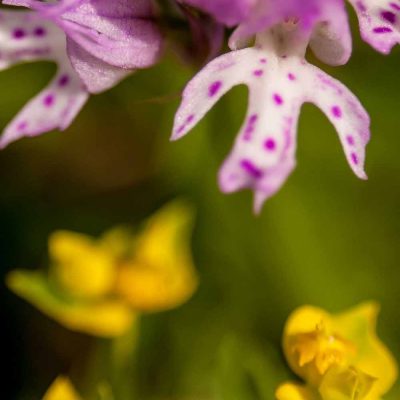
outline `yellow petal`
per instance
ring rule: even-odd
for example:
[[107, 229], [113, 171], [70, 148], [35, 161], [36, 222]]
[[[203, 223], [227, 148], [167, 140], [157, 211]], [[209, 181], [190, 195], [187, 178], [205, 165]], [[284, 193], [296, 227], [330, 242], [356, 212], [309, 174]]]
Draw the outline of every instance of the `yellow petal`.
[[131, 261], [124, 264], [120, 269], [117, 284], [117, 292], [128, 301], [131, 306], [140, 311], [158, 311], [173, 308], [186, 301], [193, 293], [197, 286], [197, 279], [190, 251], [190, 237], [192, 221], [192, 211], [182, 203], [172, 203], [154, 215], [148, 222], [137, 239], [135, 256]]
[[276, 391], [275, 396], [277, 400], [317, 400], [318, 398], [314, 392], [309, 388], [304, 385], [297, 384], [292, 382], [286, 382], [278, 387]]
[[32, 304], [42, 312], [70, 330], [82, 332], [95, 336], [108, 337], [120, 336], [129, 330], [136, 317], [132, 310], [123, 303], [118, 301], [85, 301], [71, 302], [60, 296], [54, 291], [46, 277], [42, 274], [37, 272], [21, 271], [14, 271], [7, 276], [7, 283], [11, 290]]
[[52, 262], [52, 273], [62, 289], [72, 297], [91, 298], [102, 296], [110, 291], [115, 281], [115, 260], [113, 254], [108, 250], [103, 248], [88, 236], [81, 234], [65, 231], [58, 231], [51, 235], [49, 241], [49, 251]]
[[306, 335], [312, 335], [320, 329], [331, 329], [331, 319], [329, 314], [323, 310], [319, 308], [311, 306], [304, 306], [295, 310], [289, 317], [284, 328], [283, 343], [283, 349], [287, 360], [292, 370], [299, 376], [310, 383], [315, 385], [319, 384], [321, 377], [321, 372], [315, 362], [309, 362], [318, 356], [318, 349], [316, 341], [312, 340], [306, 340]]
[[379, 305], [373, 302], [367, 302], [347, 311], [334, 316], [333, 321], [335, 328], [341, 334], [356, 344], [357, 348], [356, 354], [353, 360], [354, 365], [365, 373], [377, 378], [367, 399], [375, 400], [379, 398], [391, 388], [398, 376], [398, 368], [397, 363], [393, 356], [385, 345], [381, 342], [376, 333], [376, 326], [377, 316], [379, 312]]
[[187, 273], [185, 268], [169, 272], [151, 269], [147, 266], [130, 264], [121, 268], [118, 281], [117, 289], [119, 294], [136, 310], [144, 312], [155, 312], [170, 309], [178, 306], [188, 300], [193, 293], [197, 285], [197, 281], [192, 273]]
[[[365, 400], [370, 394], [372, 388], [376, 380], [373, 377], [354, 367], [346, 367], [342, 368], [338, 367], [330, 368], [324, 377], [319, 388], [319, 391], [323, 400]], [[374, 398], [374, 400], [378, 400], [378, 398]]]
[[59, 376], [53, 383], [48, 390], [44, 396], [42, 400], [81, 400], [81, 398], [76, 391], [68, 377]]

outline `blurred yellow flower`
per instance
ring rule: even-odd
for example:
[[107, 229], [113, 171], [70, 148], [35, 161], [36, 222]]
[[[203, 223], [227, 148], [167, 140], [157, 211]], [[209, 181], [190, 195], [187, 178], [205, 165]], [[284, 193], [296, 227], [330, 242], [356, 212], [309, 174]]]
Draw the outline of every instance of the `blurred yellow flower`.
[[398, 375], [397, 363], [389, 351], [376, 335], [376, 321], [379, 310], [377, 303], [368, 302], [340, 314], [332, 315], [321, 309], [310, 306], [303, 306], [293, 312], [286, 323], [283, 339], [283, 347], [286, 358], [292, 370], [304, 380], [305, 384], [286, 382], [279, 387], [276, 393], [277, 400], [379, 400], [392, 386]]
[[8, 286], [17, 294], [24, 298], [46, 314], [68, 328], [98, 336], [111, 337], [122, 335], [129, 330], [139, 313], [162, 311], [176, 307], [188, 300], [197, 287], [197, 279], [190, 251], [190, 238], [193, 216], [191, 210], [182, 203], [176, 202], [166, 206], [150, 218], [138, 234], [134, 235], [124, 228], [112, 229], [97, 240], [86, 235], [65, 231], [59, 231], [52, 234], [49, 239], [49, 253], [51, 264], [48, 274], [19, 270], [11, 272], [7, 279]]
[[44, 396], [42, 400], [81, 400], [81, 398], [76, 391], [71, 382], [67, 377], [63, 376], [59, 376], [53, 383], [48, 390]]

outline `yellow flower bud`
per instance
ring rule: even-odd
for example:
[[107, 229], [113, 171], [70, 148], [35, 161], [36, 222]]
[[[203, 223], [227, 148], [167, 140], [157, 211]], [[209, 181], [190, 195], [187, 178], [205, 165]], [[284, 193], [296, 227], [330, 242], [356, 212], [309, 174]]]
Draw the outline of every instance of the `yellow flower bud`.
[[53, 383], [48, 390], [44, 396], [42, 400], [81, 400], [81, 398], [76, 391], [71, 382], [68, 378], [63, 376], [59, 376]]

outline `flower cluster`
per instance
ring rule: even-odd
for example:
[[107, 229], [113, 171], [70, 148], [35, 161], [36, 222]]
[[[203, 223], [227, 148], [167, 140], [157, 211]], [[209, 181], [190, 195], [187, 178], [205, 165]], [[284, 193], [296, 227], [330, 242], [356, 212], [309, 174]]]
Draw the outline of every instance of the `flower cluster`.
[[197, 278], [190, 253], [189, 238], [192, 216], [187, 207], [179, 203], [174, 203], [165, 207], [150, 219], [139, 234], [133, 236], [126, 228], [114, 228], [97, 240], [86, 235], [67, 231], [59, 231], [52, 234], [49, 240], [49, 252], [51, 267], [48, 273], [17, 270], [10, 273], [7, 280], [8, 285], [14, 292], [34, 305], [44, 313], [71, 330], [78, 331], [101, 337], [116, 337], [124, 334], [129, 330], [139, 314], [167, 310], [178, 306], [189, 299], [197, 287]]
[[[352, 48], [350, 28], [344, 0], [162, 0], [157, 5], [155, 0], [63, 0], [51, 1], [29, 0], [3, 0], [3, 5], [29, 7], [29, 11], [2, 10], [0, 16], [0, 68], [4, 69], [22, 61], [49, 60], [58, 63], [58, 71], [51, 83], [40, 94], [30, 101], [5, 129], [0, 141], [1, 148], [24, 136], [34, 136], [50, 130], [67, 128], [91, 94], [105, 91], [136, 70], [149, 67], [159, 61], [165, 39], [160, 27], [168, 27], [168, 13], [172, 11], [187, 21], [188, 30], [199, 43], [206, 41], [209, 57], [215, 55], [221, 43], [223, 26], [233, 30], [228, 43], [232, 51], [214, 59], [199, 72], [184, 90], [182, 103], [176, 115], [172, 139], [179, 139], [191, 130], [223, 95], [235, 85], [244, 84], [249, 87], [248, 113], [231, 152], [219, 171], [219, 187], [227, 193], [249, 188], [255, 192], [255, 210], [259, 212], [265, 200], [278, 191], [296, 165], [297, 122], [302, 104], [307, 102], [317, 105], [336, 128], [348, 163], [358, 178], [367, 179], [364, 169], [365, 151], [370, 135], [368, 115], [356, 97], [342, 84], [305, 60], [308, 48], [323, 62], [330, 65], [343, 65], [349, 60]], [[400, 0], [348, 0], [357, 13], [363, 39], [379, 52], [388, 53], [399, 40]]]

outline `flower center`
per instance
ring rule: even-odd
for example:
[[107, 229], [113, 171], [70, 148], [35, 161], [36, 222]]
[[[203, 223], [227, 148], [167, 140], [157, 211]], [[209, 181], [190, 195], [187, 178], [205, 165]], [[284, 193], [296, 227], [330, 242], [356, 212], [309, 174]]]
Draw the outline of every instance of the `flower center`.
[[291, 350], [297, 357], [297, 362], [299, 367], [303, 367], [307, 365], [312, 365], [320, 376], [324, 375], [331, 366], [342, 366], [357, 352], [354, 344], [335, 334], [328, 331], [324, 325], [320, 322], [314, 331], [296, 335], [293, 339]]

